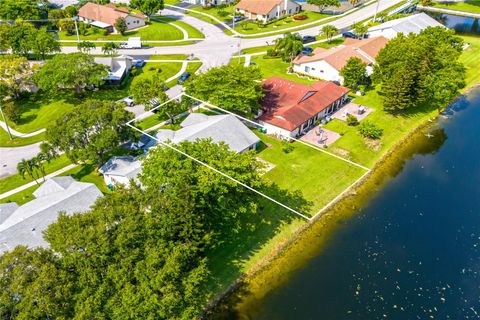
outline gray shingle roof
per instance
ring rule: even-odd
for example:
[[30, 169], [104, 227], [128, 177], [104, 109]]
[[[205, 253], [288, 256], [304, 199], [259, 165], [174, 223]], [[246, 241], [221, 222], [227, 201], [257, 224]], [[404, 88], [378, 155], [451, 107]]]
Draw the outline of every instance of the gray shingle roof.
[[55, 177], [44, 183], [36, 192], [38, 198], [27, 203], [19, 207], [8, 215], [9, 216], [0, 223], [0, 254], [8, 250], [12, 250], [16, 245], [25, 245], [30, 247], [47, 246], [42, 233], [48, 225], [56, 221], [60, 211], [65, 211], [68, 215], [77, 212], [82, 212], [88, 210], [98, 197], [102, 196], [101, 192], [94, 184], [79, 182], [70, 177]]
[[418, 14], [412, 15], [402, 18], [389, 21], [374, 27], [369, 28], [369, 31], [374, 31], [379, 30], [390, 29], [390, 28], [394, 30], [398, 33], [402, 33], [406, 35], [410, 33], [414, 33], [417, 34], [428, 27], [432, 27], [443, 26], [443, 25], [423, 12]]
[[194, 141], [203, 138], [211, 138], [214, 143], [224, 142], [228, 145], [230, 149], [240, 153], [261, 140], [239, 120], [233, 115], [220, 115], [212, 116], [200, 115], [194, 113], [190, 115], [181, 123], [182, 129], [176, 131], [166, 130], [159, 130], [155, 136], [159, 141], [165, 141], [169, 140], [175, 144], [185, 141]]
[[121, 176], [124, 176], [128, 178], [135, 178], [141, 171], [141, 162], [138, 158], [130, 156], [114, 156], [107, 161], [99, 170], [100, 173], [105, 174]]

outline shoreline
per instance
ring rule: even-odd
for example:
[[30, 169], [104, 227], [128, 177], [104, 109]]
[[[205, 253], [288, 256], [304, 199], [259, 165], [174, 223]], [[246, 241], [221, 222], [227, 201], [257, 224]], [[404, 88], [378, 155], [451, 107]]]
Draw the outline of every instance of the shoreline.
[[[364, 204], [378, 193], [388, 180], [397, 175], [388, 174], [389, 169], [397, 169], [397, 166], [392, 166], [400, 157], [402, 161], [400, 169], [408, 158], [406, 156], [415, 146], [410, 138], [436, 125], [442, 116], [439, 112], [437, 115], [424, 121], [408, 132], [377, 160], [369, 173], [362, 178], [354, 187], [337, 200], [322, 214], [297, 228], [290, 237], [276, 246], [269, 254], [264, 257], [250, 269], [235, 280], [229, 287], [209, 301], [205, 308], [205, 313], [216, 319], [224, 319], [219, 312], [226, 311], [236, 313], [244, 307], [248, 309], [269, 292], [289, 279], [290, 274], [305, 264], [313, 254], [320, 252], [325, 244], [334, 232], [339, 228], [341, 223], [357, 214], [358, 203]], [[461, 90], [458, 96], [445, 106], [442, 111], [446, 109], [460, 97], [467, 94], [475, 88], [480, 87], [479, 83], [468, 86]], [[309, 252], [305, 252], [305, 248], [301, 246], [303, 241], [310, 242]], [[310, 240], [315, 237], [320, 246], [312, 246]], [[274, 272], [275, 276], [269, 276], [268, 271], [277, 268], [279, 273]], [[293, 254], [297, 260], [293, 261], [287, 258]], [[375, 188], [367, 188], [372, 185]], [[247, 290], [253, 288], [257, 290]], [[301, 259], [297, 258], [302, 255]]]

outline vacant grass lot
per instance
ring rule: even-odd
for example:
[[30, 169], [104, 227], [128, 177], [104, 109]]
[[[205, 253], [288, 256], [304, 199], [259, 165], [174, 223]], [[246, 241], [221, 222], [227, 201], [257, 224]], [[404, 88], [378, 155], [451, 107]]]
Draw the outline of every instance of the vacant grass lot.
[[468, 0], [470, 1], [458, 2], [451, 2], [445, 3], [435, 2], [433, 3], [433, 7], [435, 7], [453, 10], [468, 12], [476, 13], [480, 13], [480, 0]]

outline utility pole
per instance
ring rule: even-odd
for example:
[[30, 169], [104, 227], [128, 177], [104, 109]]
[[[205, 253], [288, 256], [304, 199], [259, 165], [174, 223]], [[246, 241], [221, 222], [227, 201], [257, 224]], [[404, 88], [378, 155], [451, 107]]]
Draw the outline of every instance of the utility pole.
[[381, 0], [378, 0], [377, 3], [375, 14], [373, 20], [374, 23], [376, 20], [376, 19], [378, 12], [380, 1]]
[[1, 114], [7, 129], [7, 132], [9, 136], [10, 140], [13, 140], [12, 133], [11, 135], [10, 129], [8, 125], [7, 120], [3, 112], [3, 109], [1, 105], [0, 106], [0, 112]]
[[75, 27], [77, 38], [77, 42], [80, 43], [79, 31], [78, 30], [77, 20], [76, 18], [72, 18], [74, 19]]

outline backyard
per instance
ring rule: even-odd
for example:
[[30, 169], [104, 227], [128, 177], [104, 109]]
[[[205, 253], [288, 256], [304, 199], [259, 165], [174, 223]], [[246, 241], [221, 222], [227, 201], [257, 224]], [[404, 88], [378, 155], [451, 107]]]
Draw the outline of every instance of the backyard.
[[460, 11], [476, 13], [480, 13], [480, 0], [468, 0], [470, 1], [452, 2], [433, 2], [433, 7], [441, 8]]

